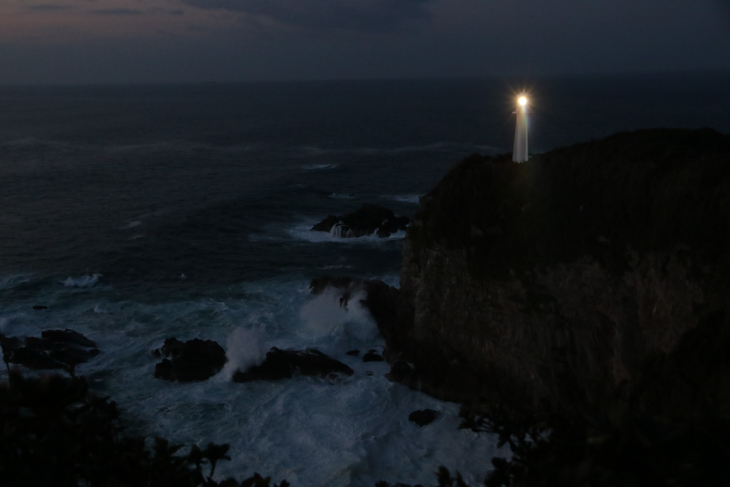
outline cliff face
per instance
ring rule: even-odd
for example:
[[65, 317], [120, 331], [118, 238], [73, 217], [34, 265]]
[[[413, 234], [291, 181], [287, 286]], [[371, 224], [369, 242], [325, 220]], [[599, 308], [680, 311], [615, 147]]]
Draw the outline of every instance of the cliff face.
[[393, 377], [450, 400], [486, 396], [527, 412], [560, 407], [573, 407], [618, 396], [645, 411], [690, 414], [709, 409], [730, 410], [730, 137], [708, 129], [695, 131], [658, 129], [626, 133], [541, 154], [520, 165], [505, 157], [472, 156], [457, 164], [422, 202], [406, 238], [400, 293], [392, 289], [371, 293], [400, 300], [400, 311], [376, 317], [389, 344], [388, 357], [394, 365]]

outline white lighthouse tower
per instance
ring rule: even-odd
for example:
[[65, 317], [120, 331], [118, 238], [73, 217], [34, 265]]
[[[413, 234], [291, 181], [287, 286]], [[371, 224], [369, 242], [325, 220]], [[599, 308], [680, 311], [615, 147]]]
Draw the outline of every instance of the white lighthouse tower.
[[513, 161], [519, 163], [528, 161], [528, 130], [527, 107], [527, 98], [524, 93], [518, 97], [518, 104], [516, 114], [516, 127], [513, 152]]

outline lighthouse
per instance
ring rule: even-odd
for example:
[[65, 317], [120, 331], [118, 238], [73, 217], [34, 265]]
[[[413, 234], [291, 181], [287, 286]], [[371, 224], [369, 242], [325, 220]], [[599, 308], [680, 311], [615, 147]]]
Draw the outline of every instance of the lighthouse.
[[527, 106], [528, 100], [525, 94], [519, 95], [516, 116], [516, 127], [513, 152], [513, 161], [519, 163], [528, 161], [528, 129]]

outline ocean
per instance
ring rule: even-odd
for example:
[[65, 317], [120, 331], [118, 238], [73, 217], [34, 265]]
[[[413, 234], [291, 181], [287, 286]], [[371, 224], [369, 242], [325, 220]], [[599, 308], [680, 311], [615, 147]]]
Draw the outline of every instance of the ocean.
[[[309, 280], [325, 275], [376, 278], [398, 287], [404, 231], [387, 238], [340, 239], [309, 229], [327, 215], [349, 213], [367, 202], [388, 206], [398, 215], [413, 216], [419, 201], [458, 160], [471, 153], [494, 154], [512, 151], [514, 96], [524, 88], [530, 95], [530, 151], [536, 153], [628, 130], [653, 127], [711, 128], [730, 133], [730, 74], [679, 74], [658, 76], [605, 76], [566, 78], [363, 81], [132, 86], [0, 87], [0, 333], [16, 336], [39, 336], [41, 329], [72, 328], [97, 342], [102, 354], [77, 368], [98, 395], [109, 395], [122, 407], [130, 434], [158, 435], [183, 444], [229, 443], [232, 460], [219, 465], [217, 473], [242, 479], [256, 472], [300, 486], [372, 486], [377, 481], [434, 484], [438, 465], [461, 472], [470, 484], [482, 482], [494, 455], [509, 455], [492, 436], [459, 429], [458, 404], [442, 402], [385, 379], [389, 366], [345, 355], [351, 349], [383, 351], [384, 342], [368, 312], [351, 300], [349, 312], [340, 307], [334, 294], [309, 295]], [[234, 383], [229, 379], [236, 367], [257, 361], [271, 346], [296, 349], [313, 347], [353, 367], [355, 375], [341, 383], [305, 377], [275, 382]], [[172, 383], [153, 378], [156, 360], [151, 353], [167, 338], [215, 340], [226, 349], [230, 362], [221, 373], [202, 383]], [[409, 412], [426, 408], [438, 410], [438, 420], [423, 428], [408, 421]]]

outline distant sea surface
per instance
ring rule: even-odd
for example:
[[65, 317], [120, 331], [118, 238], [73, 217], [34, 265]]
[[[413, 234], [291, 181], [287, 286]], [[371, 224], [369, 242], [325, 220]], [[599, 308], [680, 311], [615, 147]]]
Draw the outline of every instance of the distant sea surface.
[[[400, 215], [412, 216], [418, 209], [418, 197], [428, 192], [456, 161], [472, 153], [511, 152], [515, 96], [525, 87], [530, 95], [530, 150], [534, 153], [607, 136], [615, 132], [653, 127], [708, 128], [730, 132], [730, 75], [687, 75], [479, 80], [323, 82], [217, 85], [30, 87], [0, 87], [0, 332], [10, 335], [36, 335], [48, 328], [73, 328], [97, 342], [102, 354], [78, 368], [98, 394], [111, 395], [126, 412], [132, 433], [163, 436], [181, 443], [230, 442], [232, 461], [220, 466], [221, 475], [250, 476], [254, 471], [300, 486], [372, 486], [377, 481], [434, 484], [437, 465], [461, 471], [473, 484], [482, 480], [497, 450], [495, 438], [458, 429], [458, 405], [441, 402], [385, 380], [386, 364], [365, 364], [345, 351], [383, 349], [384, 343], [367, 311], [355, 305], [344, 311], [334, 295], [310, 296], [309, 280], [326, 274], [380, 279], [398, 286], [403, 233], [387, 238], [337, 239], [309, 228], [329, 214], [344, 214], [370, 202], [387, 206]], [[356, 369], [355, 376], [340, 384], [302, 377], [286, 381], [238, 384], [228, 380], [234, 365], [252, 363], [272, 346], [300, 349], [313, 346]], [[153, 379], [155, 361], [150, 352], [170, 337], [212, 339], [226, 347], [231, 366], [207, 382], [180, 384]], [[422, 429], [407, 420], [410, 411], [429, 407], [442, 413], [435, 422]]]

